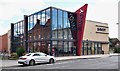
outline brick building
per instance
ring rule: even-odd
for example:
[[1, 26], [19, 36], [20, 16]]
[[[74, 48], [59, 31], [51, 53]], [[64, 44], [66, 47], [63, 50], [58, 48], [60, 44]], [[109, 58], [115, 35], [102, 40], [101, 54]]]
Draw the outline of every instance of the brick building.
[[8, 33], [5, 34], [1, 36], [0, 37], [0, 51], [3, 52], [8, 53]]

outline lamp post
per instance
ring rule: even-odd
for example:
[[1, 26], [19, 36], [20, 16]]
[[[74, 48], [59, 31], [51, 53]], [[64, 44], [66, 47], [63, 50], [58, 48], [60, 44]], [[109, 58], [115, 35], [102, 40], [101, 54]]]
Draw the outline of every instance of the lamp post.
[[120, 24], [119, 23], [115, 23], [118, 25], [118, 39], [120, 42]]

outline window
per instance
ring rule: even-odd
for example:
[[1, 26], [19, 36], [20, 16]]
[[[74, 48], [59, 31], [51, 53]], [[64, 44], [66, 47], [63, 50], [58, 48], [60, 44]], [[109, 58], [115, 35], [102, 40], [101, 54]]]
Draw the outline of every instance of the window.
[[35, 54], [32, 56], [40, 56], [40, 54]]
[[34, 46], [36, 46], [36, 42], [34, 42]]
[[41, 56], [45, 56], [47, 54], [41, 53], [40, 54]]
[[40, 41], [39, 43], [39, 47], [41, 45]]
[[41, 36], [42, 35], [39, 35], [39, 39]]
[[31, 41], [31, 37], [30, 35], [30, 39]]
[[36, 36], [34, 36], [34, 40], [36, 40]]

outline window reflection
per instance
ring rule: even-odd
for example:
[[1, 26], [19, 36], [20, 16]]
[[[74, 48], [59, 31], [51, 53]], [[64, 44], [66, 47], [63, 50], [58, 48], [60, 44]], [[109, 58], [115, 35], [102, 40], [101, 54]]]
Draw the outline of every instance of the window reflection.
[[[49, 53], [50, 49], [51, 46], [52, 48], [55, 52], [55, 54], [56, 56], [61, 55], [71, 55], [73, 53], [74, 41], [71, 31], [69, 17], [68, 15], [70, 14], [66, 11], [61, 10], [59, 9], [53, 8], [49, 8], [41, 11], [28, 16], [28, 35], [25, 35], [24, 31], [25, 30], [24, 25], [24, 21], [17, 23], [14, 25], [14, 41], [20, 42], [22, 43], [18, 43], [22, 46], [23, 46], [23, 43], [27, 42], [28, 44], [28, 51], [30, 52], [39, 51], [47, 53]], [[24, 39], [25, 36], [29, 37], [28, 38], [26, 41], [26, 38]]]

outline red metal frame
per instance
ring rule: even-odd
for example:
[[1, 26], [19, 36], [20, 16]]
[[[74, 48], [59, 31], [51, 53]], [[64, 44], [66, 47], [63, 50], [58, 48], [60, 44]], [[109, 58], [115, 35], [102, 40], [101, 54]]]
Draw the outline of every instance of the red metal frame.
[[88, 4], [86, 4], [80, 8], [75, 12], [77, 15], [77, 56], [80, 56], [81, 55], [82, 43], [84, 32], [85, 23], [86, 19], [86, 15]]

